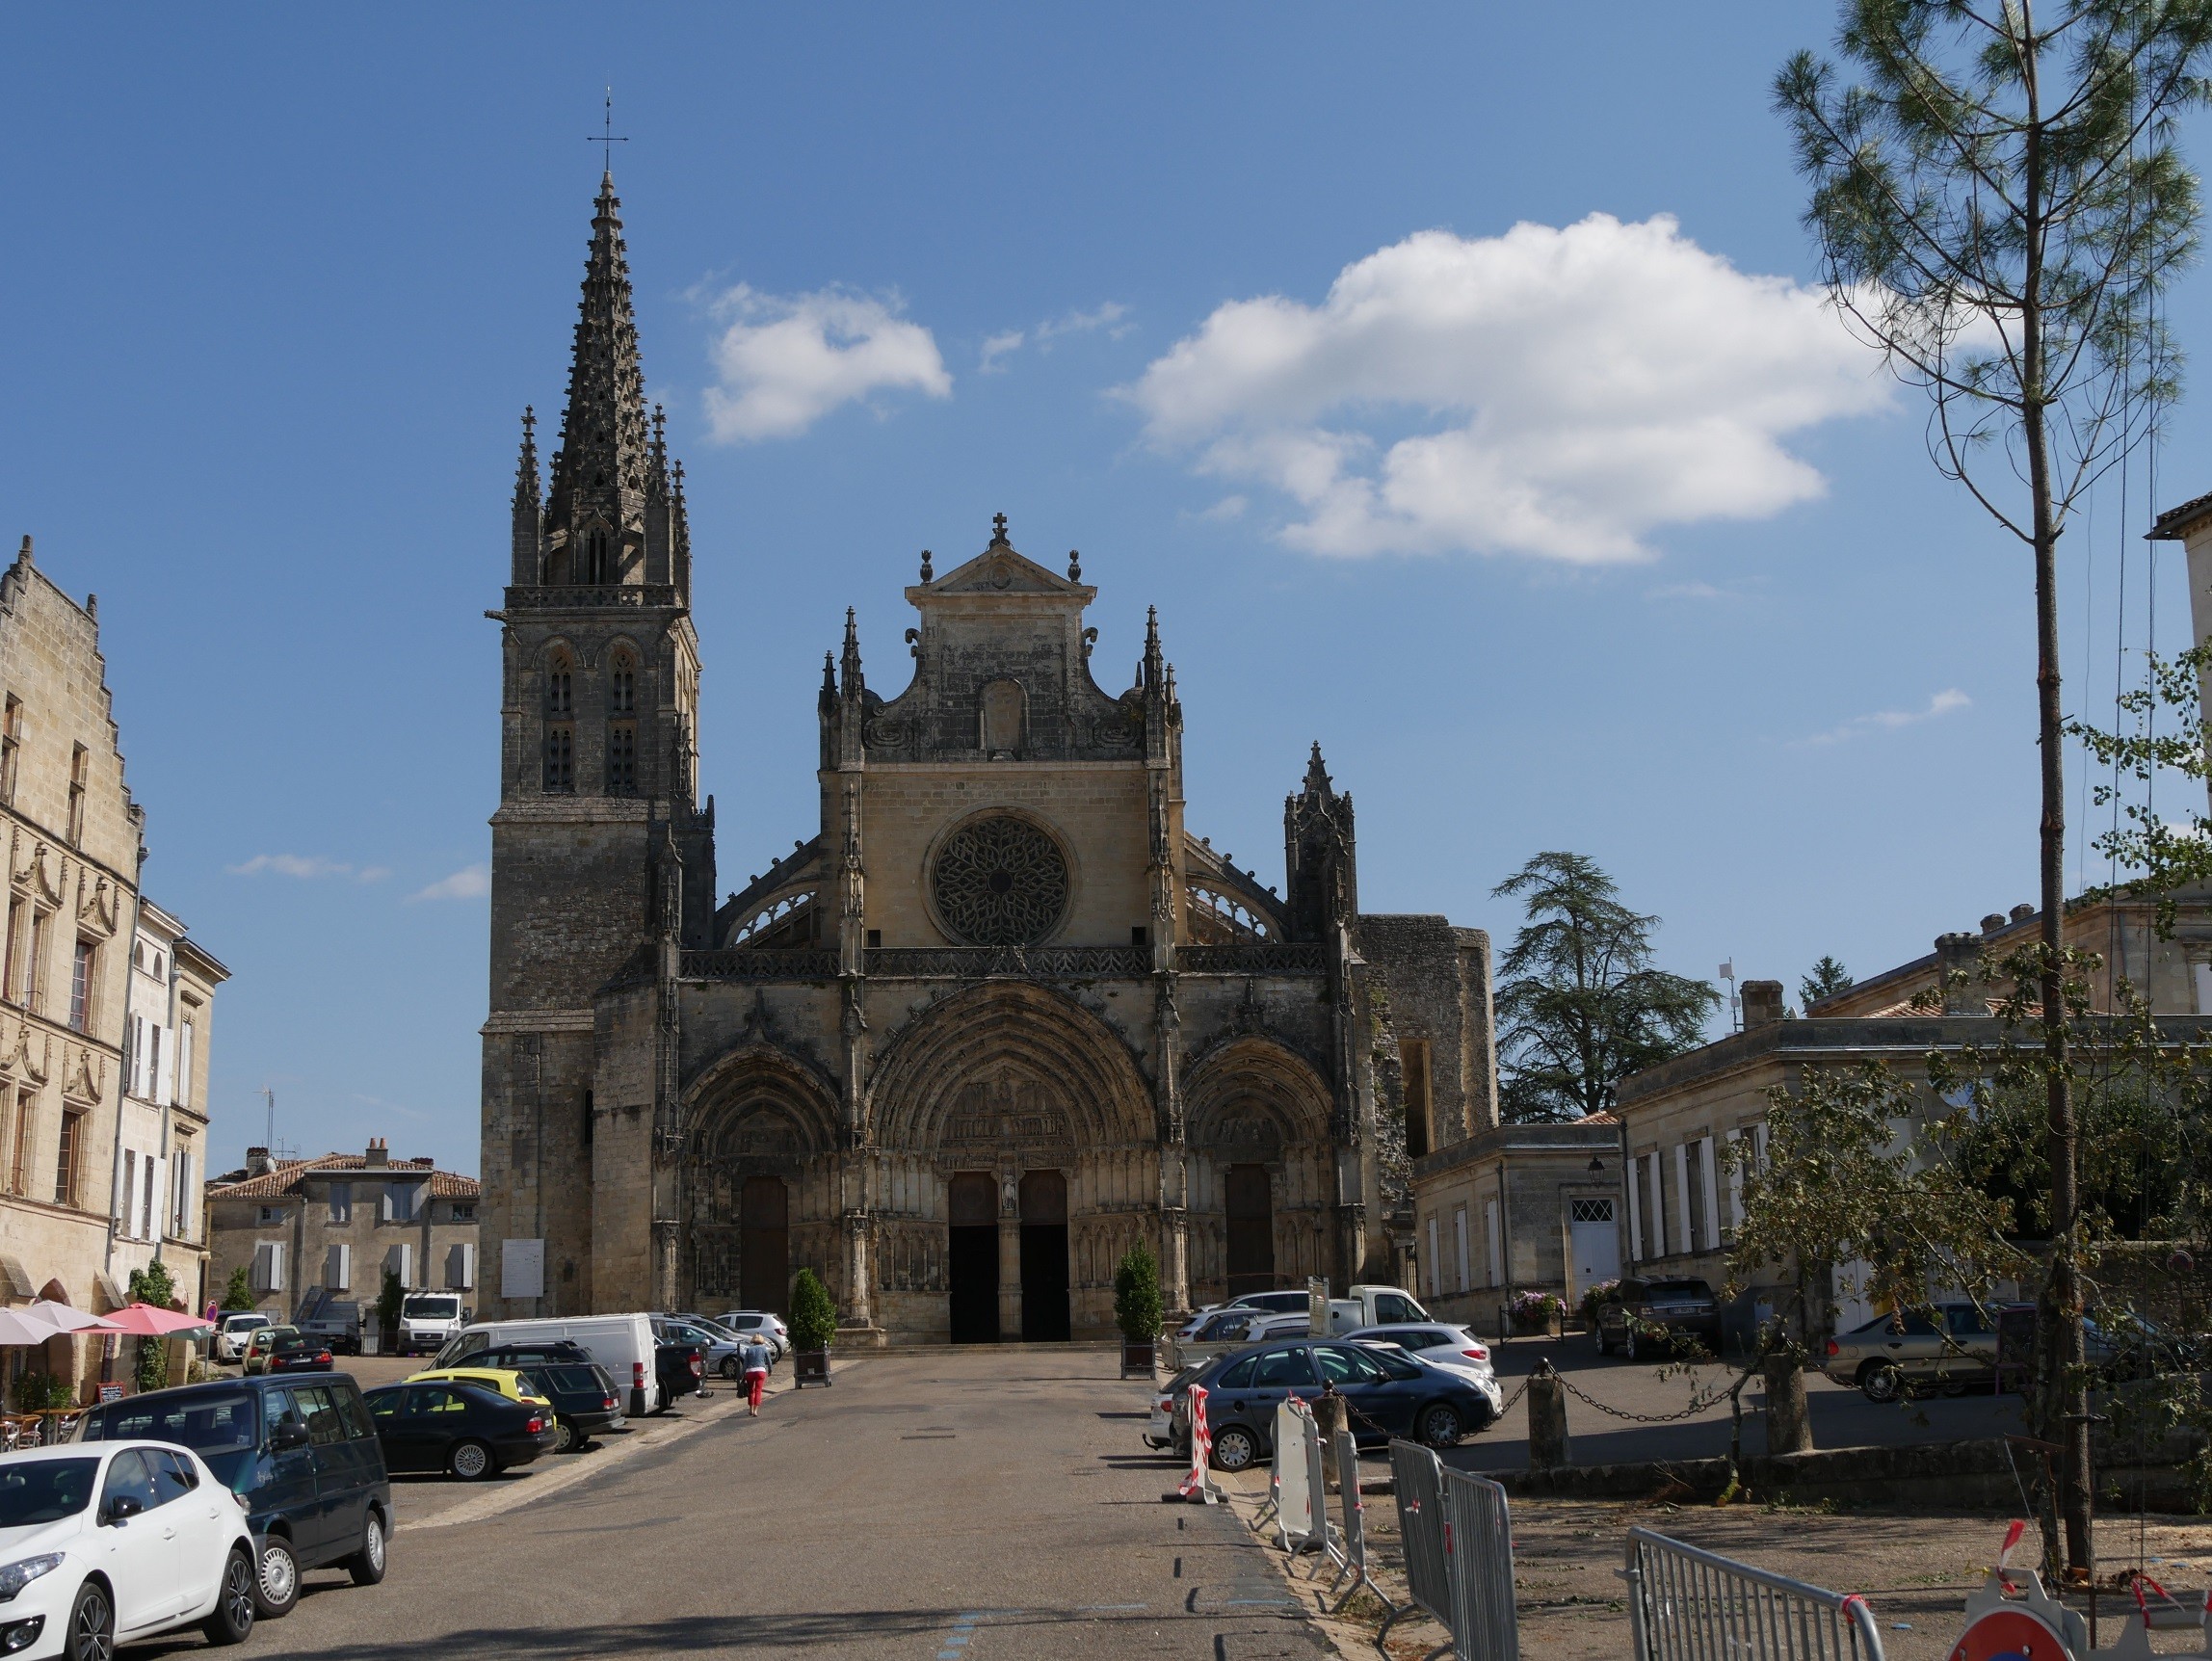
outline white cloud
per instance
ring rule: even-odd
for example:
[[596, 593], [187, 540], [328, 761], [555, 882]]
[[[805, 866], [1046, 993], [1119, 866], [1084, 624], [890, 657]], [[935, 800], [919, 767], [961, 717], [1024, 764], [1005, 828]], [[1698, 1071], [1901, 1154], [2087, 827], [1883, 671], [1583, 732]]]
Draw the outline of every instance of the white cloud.
[[913, 390], [937, 398], [949, 397], [952, 383], [930, 330], [903, 318], [897, 297], [875, 298], [836, 288], [785, 297], [764, 295], [742, 284], [720, 297], [713, 309], [729, 323], [710, 352], [721, 382], [703, 394], [713, 437], [720, 442], [740, 442], [797, 435], [838, 407], [883, 391]]
[[1198, 520], [1212, 522], [1227, 522], [1241, 517], [1249, 508], [1249, 499], [1241, 494], [1231, 494], [1222, 498], [1195, 515]]
[[408, 896], [408, 903], [434, 900], [464, 900], [487, 897], [490, 890], [488, 865], [476, 864], [465, 867], [425, 886]]
[[1344, 268], [1319, 306], [1277, 296], [1226, 303], [1119, 393], [1143, 411], [1153, 443], [1190, 456], [1201, 474], [1269, 484], [1296, 508], [1280, 538], [1291, 546], [1332, 556], [1450, 551], [1513, 552], [1586, 565], [1649, 559], [1645, 534], [1661, 525], [1762, 517], [1822, 493], [1825, 481], [1779, 440], [1821, 422], [1885, 407], [1891, 386], [1873, 355], [1851, 337], [1820, 292], [1784, 277], [1748, 276], [1682, 235], [1671, 216], [1629, 224], [1599, 213], [1563, 229], [1522, 223], [1501, 236], [1468, 240], [1439, 229], [1418, 233]]
[[337, 878], [362, 883], [376, 882], [390, 875], [389, 868], [379, 866], [357, 867], [351, 863], [320, 857], [305, 857], [288, 854], [260, 854], [239, 864], [226, 867], [230, 874], [248, 876], [271, 873], [303, 880]]
[[978, 366], [979, 373], [1004, 373], [1005, 366], [1001, 359], [1021, 349], [1026, 344], [1034, 344], [1040, 353], [1050, 351], [1053, 341], [1064, 336], [1105, 330], [1111, 338], [1119, 339], [1134, 326], [1123, 323], [1129, 308], [1120, 303], [1107, 302], [1091, 311], [1070, 310], [1060, 318], [1043, 322], [1029, 330], [1009, 330], [988, 337], [983, 344]]
[[1740, 597], [1736, 592], [1704, 581], [1691, 581], [1678, 583], [1657, 585], [1648, 591], [1646, 597], [1656, 600], [1668, 599], [1704, 601], [1721, 601]]
[[1867, 733], [1897, 729], [1929, 721], [1971, 706], [1971, 699], [1961, 690], [1953, 688], [1941, 691], [1932, 697], [1926, 708], [1914, 711], [1880, 711], [1854, 717], [1829, 731], [1797, 741], [1804, 746], [1824, 746], [1842, 742]]

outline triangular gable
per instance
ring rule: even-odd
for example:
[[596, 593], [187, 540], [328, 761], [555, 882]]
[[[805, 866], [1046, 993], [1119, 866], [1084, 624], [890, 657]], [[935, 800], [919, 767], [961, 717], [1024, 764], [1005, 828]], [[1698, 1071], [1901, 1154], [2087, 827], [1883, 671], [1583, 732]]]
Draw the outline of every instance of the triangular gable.
[[1087, 600], [1093, 592], [1086, 585], [1051, 572], [1006, 544], [993, 544], [961, 566], [912, 592], [917, 597], [963, 594], [1048, 594]]

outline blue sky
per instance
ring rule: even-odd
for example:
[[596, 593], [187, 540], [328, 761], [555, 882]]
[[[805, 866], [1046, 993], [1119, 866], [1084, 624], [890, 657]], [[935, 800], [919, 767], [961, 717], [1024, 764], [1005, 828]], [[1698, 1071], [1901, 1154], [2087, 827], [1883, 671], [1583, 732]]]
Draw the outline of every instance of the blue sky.
[[[850, 603], [878, 686], [904, 683], [902, 587], [927, 545], [943, 568], [982, 547], [994, 511], [1047, 564], [1082, 548], [1104, 683], [1119, 686], [1154, 603], [1184, 699], [1191, 826], [1279, 882], [1280, 806], [1316, 737], [1359, 808], [1362, 903], [1512, 932], [1490, 886], [1540, 848], [1591, 853], [1663, 927], [1669, 967], [1796, 978], [1824, 951], [1871, 972], [2034, 892], [2033, 659], [2027, 557], [1928, 466], [1915, 395], [1868, 385], [1793, 286], [1816, 275], [1769, 79], [1791, 48], [1828, 40], [1831, 8], [733, 8], [28, 9], [9, 14], [11, 257], [0, 263], [0, 524], [71, 592], [96, 591], [131, 785], [149, 812], [148, 889], [233, 968], [214, 1035], [218, 1154], [262, 1140], [261, 1087], [277, 1092], [280, 1138], [310, 1151], [386, 1134], [395, 1150], [474, 1170], [487, 916], [478, 883], [495, 794], [498, 599], [520, 407], [556, 420], [599, 152], [585, 145], [610, 81], [646, 376], [689, 470], [705, 673], [703, 786], [718, 797], [724, 888], [814, 829], [814, 686]], [[2121, 534], [2118, 478], [2067, 548], [2067, 672], [2111, 698]], [[2146, 582], [2142, 468], [2127, 499], [2129, 643], [2183, 641], [2178, 553]], [[2187, 401], [2160, 458], [2164, 505], [2212, 487], [2200, 396]], [[2184, 346], [2212, 339], [2212, 289], [2196, 272], [2172, 300]]]

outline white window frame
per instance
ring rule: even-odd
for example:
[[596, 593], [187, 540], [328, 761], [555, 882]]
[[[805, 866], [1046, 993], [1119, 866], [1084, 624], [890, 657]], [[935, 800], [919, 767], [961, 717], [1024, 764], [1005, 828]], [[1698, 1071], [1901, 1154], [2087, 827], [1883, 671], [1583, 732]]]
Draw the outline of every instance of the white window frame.
[[476, 1264], [477, 1245], [472, 1242], [456, 1242], [448, 1249], [446, 1271], [447, 1290], [471, 1291], [476, 1284]]
[[281, 1241], [257, 1241], [254, 1246], [252, 1283], [255, 1290], [264, 1293], [282, 1292], [285, 1288], [285, 1243]]
[[327, 1247], [324, 1284], [329, 1290], [343, 1291], [352, 1289], [352, 1245], [345, 1242], [332, 1242]]

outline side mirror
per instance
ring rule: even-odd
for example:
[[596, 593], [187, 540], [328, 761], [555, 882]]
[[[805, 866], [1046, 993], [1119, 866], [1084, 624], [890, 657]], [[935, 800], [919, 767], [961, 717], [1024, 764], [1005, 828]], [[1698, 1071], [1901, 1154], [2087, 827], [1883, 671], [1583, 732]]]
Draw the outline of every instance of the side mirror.
[[110, 1501], [106, 1509], [106, 1521], [112, 1524], [119, 1523], [141, 1514], [144, 1509], [143, 1501], [137, 1497], [129, 1495], [119, 1495]]
[[271, 1451], [281, 1452], [306, 1445], [309, 1439], [306, 1426], [296, 1421], [288, 1420], [275, 1426], [271, 1435]]

